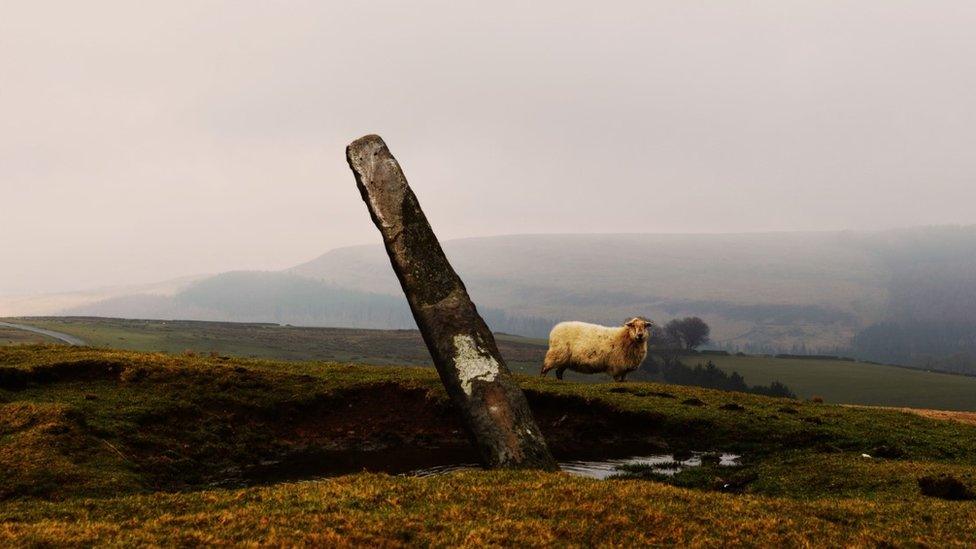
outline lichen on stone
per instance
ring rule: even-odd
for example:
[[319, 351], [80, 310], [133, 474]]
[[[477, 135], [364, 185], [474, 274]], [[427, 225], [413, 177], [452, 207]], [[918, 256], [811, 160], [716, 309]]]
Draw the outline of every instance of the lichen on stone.
[[458, 334], [453, 339], [455, 350], [455, 363], [459, 376], [462, 389], [469, 397], [472, 393], [472, 382], [476, 380], [494, 381], [499, 373], [500, 365], [488, 352], [480, 348], [470, 335]]

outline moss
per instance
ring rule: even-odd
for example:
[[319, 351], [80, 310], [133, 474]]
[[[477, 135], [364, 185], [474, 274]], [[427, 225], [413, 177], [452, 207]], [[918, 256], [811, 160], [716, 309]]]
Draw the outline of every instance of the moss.
[[[976, 470], [976, 427], [889, 410], [844, 407], [659, 384], [575, 384], [519, 377], [546, 437], [557, 447], [578, 439], [597, 449], [616, 442], [633, 449], [642, 443], [680, 455], [685, 450], [729, 451], [742, 455], [741, 467], [723, 467], [711, 460], [670, 477], [646, 474], [640, 480], [590, 481], [557, 474], [471, 472], [424, 479], [365, 474], [320, 481], [226, 490], [209, 488], [212, 483], [245, 477], [249, 468], [303, 454], [329, 459], [333, 451], [368, 447], [391, 456], [416, 448], [467, 444], [434, 370], [163, 355], [50, 346], [0, 348], [0, 449], [0, 537], [23, 544], [184, 544], [204, 542], [430, 544], [585, 544], [710, 543], [787, 544], [973, 543], [971, 522], [976, 502], [944, 502], [924, 496], [917, 478], [971, 479]], [[743, 410], [721, 409], [732, 399]]]
[[656, 545], [709, 546], [719, 545], [786, 546], [970, 545], [976, 542], [971, 520], [976, 504], [933, 500], [882, 502], [858, 499], [800, 501], [689, 490], [646, 481], [597, 481], [560, 474], [521, 472], [462, 472], [439, 477], [409, 478], [362, 474], [322, 481], [284, 484], [259, 488], [129, 496], [95, 500], [87, 499], [64, 502], [16, 502], [0, 507], [0, 542], [29, 545], [198, 545], [203, 544], [425, 546]]

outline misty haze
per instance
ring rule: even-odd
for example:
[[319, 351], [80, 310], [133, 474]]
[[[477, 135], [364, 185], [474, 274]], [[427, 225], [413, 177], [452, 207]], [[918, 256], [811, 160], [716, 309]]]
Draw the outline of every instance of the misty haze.
[[976, 6], [968, 2], [540, 2], [122, 2], [14, 2], [0, 4], [0, 407], [0, 510], [3, 545], [619, 545], [971, 545], [976, 496], [976, 102]]

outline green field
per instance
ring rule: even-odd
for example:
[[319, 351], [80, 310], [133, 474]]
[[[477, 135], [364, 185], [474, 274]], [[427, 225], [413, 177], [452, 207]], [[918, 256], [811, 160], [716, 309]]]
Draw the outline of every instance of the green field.
[[[432, 366], [429, 353], [417, 330], [379, 330], [283, 326], [275, 324], [115, 319], [84, 317], [34, 317], [9, 320], [77, 336], [93, 347], [154, 352], [212, 354], [251, 358], [334, 361], [388, 365]], [[537, 373], [545, 352], [545, 341], [499, 333], [497, 343], [509, 366], [515, 371], [523, 373]], [[568, 378], [584, 381], [595, 381], [592, 377], [572, 375]]]
[[[418, 332], [410, 330], [377, 330], [291, 327], [268, 324], [49, 317], [12, 320], [78, 336], [93, 346], [139, 351], [160, 351], [176, 354], [188, 352], [254, 358], [336, 361], [388, 365], [431, 366], [429, 355]], [[788, 359], [758, 356], [687, 355], [681, 359], [690, 366], [710, 360], [727, 372], [738, 371], [750, 385], [767, 384], [775, 380], [785, 383], [801, 398], [820, 397], [831, 403], [956, 410], [976, 410], [976, 378], [859, 362], [811, 359]], [[530, 375], [537, 373], [546, 349], [546, 341], [498, 333], [499, 347], [513, 371]], [[603, 382], [604, 376], [586, 376], [568, 373], [567, 380], [584, 382]]]
[[[863, 409], [651, 383], [582, 384], [527, 377], [520, 378], [540, 428], [558, 457], [582, 450], [656, 447], [658, 452], [727, 451], [742, 455], [739, 467], [700, 466], [669, 477], [641, 474], [604, 481], [574, 477], [562, 473], [470, 471], [423, 478], [385, 474], [412, 453], [469, 447], [435, 372], [427, 369], [141, 353], [62, 346], [0, 347], [0, 527], [0, 542], [7, 546], [265, 544], [402, 546], [409, 545], [788, 545], [971, 545], [976, 542], [976, 501], [948, 501], [950, 490], [921, 492], [919, 479], [945, 479], [967, 498], [976, 486], [976, 427], [952, 421], [938, 421], [896, 411]], [[380, 456], [386, 461], [359, 474], [340, 458], [348, 454]], [[288, 478], [268, 477], [268, 468], [282, 467]], [[310, 456], [316, 470], [294, 466]]]
[[0, 346], [29, 344], [34, 343], [53, 343], [55, 340], [42, 335], [18, 329], [0, 326]]
[[[90, 346], [139, 351], [154, 351], [172, 353], [192, 352], [206, 354], [212, 353], [249, 358], [269, 358], [285, 360], [312, 360], [356, 362], [385, 365], [431, 365], [429, 354], [417, 330], [378, 330], [281, 326], [277, 324], [114, 319], [75, 317], [39, 317], [15, 319], [19, 322], [80, 337]], [[510, 362], [539, 362], [544, 351], [537, 340], [501, 335], [497, 341]]]
[[781, 358], [746, 356], [702, 356], [685, 360], [689, 364], [710, 360], [726, 372], [737, 371], [751, 384], [766, 384], [775, 380], [785, 383], [800, 397], [807, 398], [818, 396], [835, 403], [957, 410], [976, 410], [976, 377], [962, 376], [853, 361]]

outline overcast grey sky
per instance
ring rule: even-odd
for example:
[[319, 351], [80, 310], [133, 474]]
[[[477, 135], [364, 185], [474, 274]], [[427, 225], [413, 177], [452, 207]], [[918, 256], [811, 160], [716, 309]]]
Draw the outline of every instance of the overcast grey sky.
[[976, 3], [895, 0], [546, 2], [117, 1], [55, 2], [0, 0], [0, 294], [63, 290], [155, 281], [193, 273], [288, 267], [338, 246], [379, 241], [344, 160], [344, 145], [365, 133], [381, 133], [399, 159], [441, 238], [528, 232], [713, 232], [863, 228], [976, 222]]

